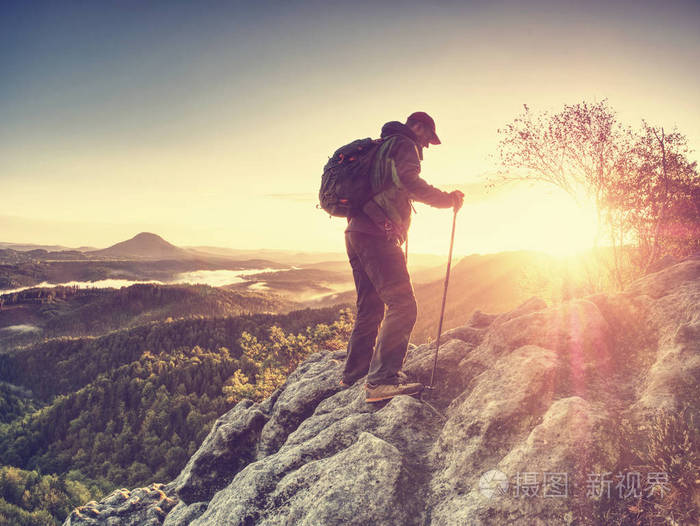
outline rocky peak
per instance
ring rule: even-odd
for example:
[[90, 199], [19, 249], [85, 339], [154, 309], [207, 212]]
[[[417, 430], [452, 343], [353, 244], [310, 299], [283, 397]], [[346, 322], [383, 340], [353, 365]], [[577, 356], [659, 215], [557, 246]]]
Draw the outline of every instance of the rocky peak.
[[[361, 382], [343, 391], [338, 385], [344, 353], [322, 352], [307, 358], [272, 397], [257, 405], [245, 399], [220, 418], [180, 475], [167, 485], [141, 489], [140, 499], [122, 498], [126, 489], [75, 510], [64, 525], [100, 524], [185, 526], [244, 525], [493, 525], [603, 524], [598, 518], [600, 500], [586, 494], [589, 475], [613, 472], [625, 459], [635, 439], [624, 430], [644, 430], [655, 410], [675, 410], [688, 405], [697, 413], [700, 370], [700, 258], [690, 259], [644, 277], [618, 295], [600, 294], [552, 306], [534, 298], [501, 316], [475, 312], [465, 326], [446, 332], [440, 351], [437, 391], [424, 401], [403, 395], [384, 404], [365, 404]], [[411, 347], [404, 368], [411, 378], [428, 381], [435, 345]]]

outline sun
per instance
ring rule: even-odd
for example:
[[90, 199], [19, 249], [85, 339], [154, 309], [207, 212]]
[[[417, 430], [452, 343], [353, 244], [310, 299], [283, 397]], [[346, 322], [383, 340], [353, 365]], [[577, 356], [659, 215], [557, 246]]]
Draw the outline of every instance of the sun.
[[592, 248], [595, 242], [598, 222], [595, 208], [581, 199], [577, 201], [564, 192], [551, 192], [532, 202], [522, 220], [526, 231], [523, 235], [523, 242], [531, 248], [560, 256], [568, 256]]

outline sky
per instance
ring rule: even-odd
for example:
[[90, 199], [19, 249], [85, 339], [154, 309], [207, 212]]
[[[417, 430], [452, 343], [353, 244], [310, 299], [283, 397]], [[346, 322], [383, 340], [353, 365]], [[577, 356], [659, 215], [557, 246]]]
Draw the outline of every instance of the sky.
[[[349, 2], [17, 1], [0, 0], [0, 241], [105, 247], [148, 230], [179, 246], [210, 245], [243, 249], [270, 248], [310, 251], [344, 251], [344, 221], [315, 209], [322, 166], [336, 148], [359, 137], [378, 137], [382, 124], [421, 109], [434, 116], [442, 144], [426, 150], [421, 176], [444, 190], [462, 189], [468, 196], [458, 218], [455, 252], [464, 254], [520, 249], [577, 248], [592, 236], [591, 211], [576, 209], [567, 196], [551, 188], [514, 185], [486, 189], [487, 178], [496, 170], [497, 130], [513, 120], [527, 103], [532, 110], [557, 111], [565, 104], [607, 100], [623, 123], [636, 126], [643, 120], [669, 129], [676, 125], [696, 152], [700, 146], [700, 106], [697, 99], [700, 76], [700, 2], [496, 1]], [[452, 213], [418, 205], [409, 239], [411, 251], [441, 254], [448, 249]]]

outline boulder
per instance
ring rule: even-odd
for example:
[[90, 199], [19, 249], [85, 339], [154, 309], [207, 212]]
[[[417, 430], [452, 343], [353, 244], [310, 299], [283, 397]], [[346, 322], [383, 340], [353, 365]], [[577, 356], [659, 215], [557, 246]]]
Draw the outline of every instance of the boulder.
[[178, 502], [177, 498], [167, 495], [163, 484], [154, 484], [148, 487], [138, 488], [133, 490], [123, 489], [116, 490], [106, 497], [99, 503], [93, 501], [74, 509], [64, 522], [64, 526], [160, 526], [170, 511], [175, 507]]
[[579, 397], [570, 397], [554, 401], [544, 415], [542, 421], [494, 467], [507, 476], [509, 486], [503, 495], [492, 495], [476, 482], [465, 498], [461, 516], [464, 524], [507, 524], [517, 526], [528, 526], [532, 524], [572, 524], [575, 520], [583, 524], [595, 524], [595, 501], [587, 496], [587, 474], [611, 473], [619, 459], [619, 438], [614, 432], [615, 427], [603, 409], [596, 407]]
[[291, 524], [303, 526], [313, 526], [321, 524], [339, 524], [363, 526], [367, 524], [417, 524], [416, 517], [411, 515], [411, 508], [404, 506], [404, 493], [408, 485], [410, 474], [403, 468], [402, 454], [395, 446], [367, 432], [362, 432], [354, 444], [329, 458], [304, 464], [301, 468], [283, 477], [269, 497], [272, 502], [279, 503], [276, 510], [258, 523], [262, 526], [281, 526]]
[[226, 486], [236, 473], [255, 458], [259, 437], [267, 418], [257, 405], [249, 400], [242, 400], [227, 413], [218, 419], [198, 450], [189, 460], [185, 467], [174, 481], [167, 488], [175, 492], [186, 503], [210, 500], [216, 492]]
[[258, 446], [258, 459], [276, 451], [285, 441], [288, 435], [305, 419], [312, 414], [317, 405], [324, 399], [340, 390], [339, 381], [342, 370], [342, 359], [346, 353], [316, 353], [303, 362], [288, 378], [283, 387], [273, 406], [270, 418], [262, 429]]
[[[342, 452], [354, 447], [352, 455], [343, 455], [319, 466], [336, 466], [361, 451], [366, 440], [378, 447], [375, 437], [401, 452], [401, 461], [392, 469], [375, 473], [380, 484], [391, 485], [400, 466], [415, 474], [417, 461], [422, 468], [428, 447], [433, 441], [438, 417], [422, 403], [408, 396], [396, 397], [382, 407], [368, 406], [360, 385], [332, 397], [296, 430], [278, 452], [249, 465], [236, 476], [229, 486], [214, 497], [205, 513], [192, 524], [274, 524], [287, 519], [290, 512], [286, 507], [279, 507], [280, 498], [277, 492], [282, 480], [308, 481], [313, 470], [304, 466], [335, 457]], [[419, 514], [422, 504], [410, 478], [406, 478], [402, 489], [413, 496], [412, 502], [403, 502], [401, 506]], [[350, 501], [360, 497], [355, 492], [364, 493], [365, 489], [360, 485], [344, 497]], [[363, 434], [372, 434], [372, 441], [367, 437], [361, 440]], [[364, 406], [360, 411], [355, 410], [358, 405]], [[383, 444], [381, 450], [389, 450]], [[374, 461], [365, 464], [371, 467]], [[320, 492], [323, 486], [317, 486]]]
[[430, 483], [432, 518], [433, 524], [470, 524], [462, 520], [470, 506], [468, 496], [480, 474], [494, 467], [510, 450], [527, 436], [528, 432], [546, 411], [554, 396], [555, 377], [561, 364], [555, 351], [532, 346], [525, 346], [509, 354], [493, 368], [485, 371], [475, 379], [473, 387], [455, 399], [447, 410], [448, 419], [431, 451], [431, 458], [435, 472]]

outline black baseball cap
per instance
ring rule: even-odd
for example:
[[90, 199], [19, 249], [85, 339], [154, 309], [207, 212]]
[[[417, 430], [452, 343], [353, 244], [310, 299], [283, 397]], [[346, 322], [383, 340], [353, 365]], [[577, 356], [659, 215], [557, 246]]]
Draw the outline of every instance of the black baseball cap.
[[412, 121], [421, 123], [428, 127], [432, 132], [432, 136], [429, 141], [430, 144], [438, 145], [442, 143], [435, 132], [436, 128], [435, 123], [432, 117], [426, 113], [421, 111], [412, 113], [408, 118], [406, 122]]

